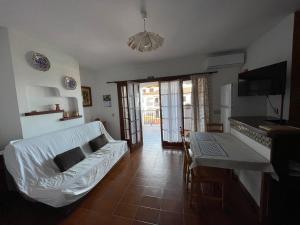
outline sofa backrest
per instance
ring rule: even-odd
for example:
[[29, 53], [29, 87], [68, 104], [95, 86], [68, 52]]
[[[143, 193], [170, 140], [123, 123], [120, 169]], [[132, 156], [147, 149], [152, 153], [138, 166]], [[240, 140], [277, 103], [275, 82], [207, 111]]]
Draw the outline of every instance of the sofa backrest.
[[53, 160], [55, 156], [66, 151], [79, 146], [82, 147], [86, 145], [92, 139], [103, 133], [107, 136], [108, 140], [112, 140], [105, 130], [102, 123], [97, 121], [51, 133], [36, 137], [21, 140], [10, 143], [5, 149], [4, 156], [6, 167], [10, 174], [14, 177], [16, 182], [22, 182], [20, 183], [36, 181], [40, 177], [54, 176], [59, 171]]

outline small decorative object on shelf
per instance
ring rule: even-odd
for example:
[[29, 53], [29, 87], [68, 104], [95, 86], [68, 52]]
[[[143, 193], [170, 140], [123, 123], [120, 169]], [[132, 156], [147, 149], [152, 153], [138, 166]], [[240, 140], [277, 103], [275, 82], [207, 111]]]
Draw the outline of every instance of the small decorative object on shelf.
[[55, 104], [56, 108], [56, 111], [59, 111], [60, 109], [60, 104]]
[[41, 71], [45, 71], [44, 72], [49, 70], [50, 68], [50, 62], [48, 58], [42, 54], [41, 53], [33, 52], [32, 51], [31, 65], [36, 69]]
[[70, 117], [70, 113], [68, 112], [64, 112], [63, 114], [63, 118], [69, 118]]
[[64, 79], [64, 87], [69, 90], [75, 90], [77, 86], [77, 83], [75, 79], [69, 76], [65, 76]]
[[76, 116], [64, 117], [59, 120], [62, 121], [63, 121], [75, 119], [82, 118], [82, 116], [80, 115]]

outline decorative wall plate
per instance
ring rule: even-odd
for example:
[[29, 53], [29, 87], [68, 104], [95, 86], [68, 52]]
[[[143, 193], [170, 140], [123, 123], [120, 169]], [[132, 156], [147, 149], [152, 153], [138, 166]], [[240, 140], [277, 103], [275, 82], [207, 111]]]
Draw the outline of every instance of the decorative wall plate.
[[42, 54], [36, 52], [32, 52], [32, 61], [31, 63], [33, 67], [41, 71], [48, 71], [50, 68], [50, 62], [48, 58]]
[[69, 76], [65, 76], [64, 79], [64, 84], [65, 88], [71, 90], [75, 90], [77, 86], [77, 83], [75, 79]]

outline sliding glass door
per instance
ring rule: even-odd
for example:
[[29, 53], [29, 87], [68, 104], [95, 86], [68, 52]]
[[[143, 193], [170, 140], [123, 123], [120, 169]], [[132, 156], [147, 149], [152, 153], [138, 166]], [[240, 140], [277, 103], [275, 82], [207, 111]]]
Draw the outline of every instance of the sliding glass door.
[[160, 99], [161, 121], [161, 132], [162, 146], [166, 148], [171, 147], [180, 147], [182, 142], [181, 137], [180, 130], [183, 126], [183, 109], [182, 82], [179, 80], [172, 81], [160, 81]]

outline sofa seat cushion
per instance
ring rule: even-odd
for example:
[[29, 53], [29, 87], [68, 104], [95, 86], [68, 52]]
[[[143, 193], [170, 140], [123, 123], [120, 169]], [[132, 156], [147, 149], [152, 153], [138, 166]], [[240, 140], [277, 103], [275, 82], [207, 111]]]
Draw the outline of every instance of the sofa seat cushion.
[[91, 146], [92, 151], [94, 151], [94, 152], [100, 149], [108, 143], [108, 141], [104, 134], [101, 134], [101, 135], [95, 138], [90, 141], [89, 142], [90, 148]]
[[77, 147], [57, 155], [54, 159], [55, 164], [57, 165], [61, 172], [63, 172], [67, 170], [81, 161], [85, 158], [84, 154], [82, 152], [80, 147]]

